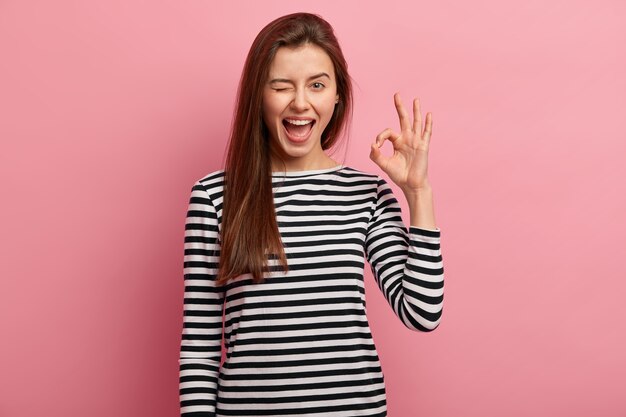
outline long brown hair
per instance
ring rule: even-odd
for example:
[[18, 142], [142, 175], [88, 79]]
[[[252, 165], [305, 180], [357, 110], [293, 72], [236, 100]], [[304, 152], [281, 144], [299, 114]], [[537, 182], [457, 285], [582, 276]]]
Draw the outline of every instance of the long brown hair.
[[270, 253], [279, 261], [284, 271], [288, 270], [287, 261], [278, 228], [273, 200], [270, 136], [262, 116], [262, 97], [270, 66], [278, 49], [284, 46], [295, 47], [310, 43], [321, 47], [328, 55], [333, 63], [336, 76], [337, 91], [339, 98], [330, 121], [321, 136], [321, 145], [324, 150], [331, 148], [345, 129], [352, 114], [352, 87], [345, 60], [331, 25], [318, 15], [307, 13], [295, 13], [280, 17], [263, 28], [252, 43], [240, 79], [225, 166], [224, 193], [222, 210], [220, 263], [217, 284], [221, 284], [242, 274], [251, 273], [255, 283], [263, 282], [263, 271], [268, 271], [266, 254]]

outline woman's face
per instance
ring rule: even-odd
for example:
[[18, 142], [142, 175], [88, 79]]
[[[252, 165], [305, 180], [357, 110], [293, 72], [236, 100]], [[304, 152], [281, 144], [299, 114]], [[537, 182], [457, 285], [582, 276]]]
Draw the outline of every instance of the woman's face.
[[[338, 96], [333, 64], [327, 53], [317, 45], [306, 44], [296, 48], [280, 47], [277, 51], [270, 67], [269, 76], [263, 91], [263, 119], [269, 131], [272, 147], [281, 157], [289, 170], [303, 170], [320, 168], [320, 164], [327, 164], [328, 158], [321, 148], [321, 135], [331, 119]], [[282, 167], [281, 163], [272, 165]]]

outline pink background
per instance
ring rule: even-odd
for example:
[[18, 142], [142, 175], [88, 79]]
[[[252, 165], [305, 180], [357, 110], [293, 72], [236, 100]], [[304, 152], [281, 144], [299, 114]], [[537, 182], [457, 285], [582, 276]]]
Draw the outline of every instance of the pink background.
[[[5, 1], [0, 1], [0, 174], [2, 179], [0, 301], [0, 416], [172, 416], [178, 413], [178, 352], [182, 322], [184, 221], [191, 185], [207, 173], [221, 167], [236, 87], [245, 55], [256, 33], [273, 18], [295, 11], [318, 12], [334, 25], [356, 83], [355, 117], [344, 162], [356, 168], [381, 173], [368, 158], [370, 144], [385, 127], [399, 127], [391, 95], [399, 90], [407, 106], [415, 95], [434, 116], [429, 168], [445, 265], [446, 293], [442, 325], [432, 334], [410, 332], [395, 318], [370, 276], [366, 275], [370, 321], [386, 375], [390, 416], [456, 417], [461, 416], [626, 416], [626, 353], [625, 318], [626, 154], [626, 3], [619, 1], [497, 1], [377, 2], [376, 6], [354, 1], [277, 2], [139, 1]], [[408, 215], [403, 196], [396, 187], [396, 193]]]

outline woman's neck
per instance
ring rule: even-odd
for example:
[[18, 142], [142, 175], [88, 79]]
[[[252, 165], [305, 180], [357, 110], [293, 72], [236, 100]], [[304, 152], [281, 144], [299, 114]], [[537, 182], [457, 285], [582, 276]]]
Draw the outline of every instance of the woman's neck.
[[332, 168], [337, 166], [341, 164], [331, 158], [327, 156], [323, 160], [309, 161], [290, 161], [272, 160], [272, 171], [275, 172], [303, 171], [316, 170]]

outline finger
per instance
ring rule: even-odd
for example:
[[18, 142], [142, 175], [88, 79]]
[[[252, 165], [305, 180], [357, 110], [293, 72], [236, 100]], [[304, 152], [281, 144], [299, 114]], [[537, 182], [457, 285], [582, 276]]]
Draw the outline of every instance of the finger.
[[410, 121], [409, 116], [407, 112], [402, 103], [399, 93], [394, 93], [394, 102], [398, 113], [401, 130], [402, 132], [410, 128]]
[[421, 130], [422, 123], [421, 116], [420, 103], [418, 98], [413, 99], [413, 131], [419, 135], [420, 135], [421, 138], [422, 128]]
[[429, 143], [432, 131], [432, 112], [431, 114], [430, 112], [426, 114], [426, 125], [424, 131], [423, 138]]
[[395, 132], [390, 128], [388, 128], [384, 130], [376, 137], [376, 144], [379, 148], [383, 145], [385, 140], [389, 140], [394, 146], [396, 142], [400, 136], [400, 135]]

